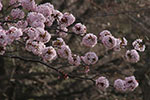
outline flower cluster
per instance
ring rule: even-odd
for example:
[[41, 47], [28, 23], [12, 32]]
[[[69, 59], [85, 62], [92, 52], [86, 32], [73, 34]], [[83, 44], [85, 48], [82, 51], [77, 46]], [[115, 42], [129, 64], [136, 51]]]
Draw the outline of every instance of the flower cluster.
[[2, 56], [5, 52], [6, 46], [11, 44], [14, 40], [19, 40], [20, 38], [23, 34], [22, 30], [13, 26], [9, 28], [9, 30], [0, 29], [0, 53]]
[[138, 87], [139, 84], [136, 80], [134, 76], [129, 76], [131, 77], [125, 77], [125, 80], [119, 79], [115, 80], [114, 85], [114, 86], [117, 91], [126, 92], [132, 91], [137, 87]]
[[110, 31], [106, 30], [105, 30], [99, 33], [99, 41], [100, 39], [102, 43], [106, 48], [107, 49], [114, 49], [114, 51], [119, 51], [122, 49], [120, 48], [124, 48], [127, 44], [127, 41], [125, 37], [121, 38], [116, 38], [113, 36], [112, 35]]
[[[128, 42], [125, 37], [121, 38], [117, 38], [113, 36], [109, 30], [104, 30], [98, 34], [98, 36], [92, 33], [87, 33], [87, 29], [85, 25], [78, 23], [73, 24], [76, 20], [73, 14], [67, 12], [63, 13], [55, 9], [53, 5], [49, 3], [46, 3], [38, 5], [35, 2], [35, 0], [10, 0], [9, 5], [17, 4], [16, 5], [11, 11], [9, 15], [5, 17], [5, 21], [14, 20], [18, 22], [14, 23], [8, 24], [8, 30], [3, 29], [2, 25], [0, 28], [0, 55], [4, 55], [7, 45], [8, 45], [12, 44], [15, 40], [20, 40], [22, 36], [23, 38], [21, 41], [25, 42], [25, 48], [28, 52], [32, 52], [35, 55], [40, 57], [46, 62], [50, 62], [54, 60], [59, 57], [59, 58], [66, 59], [70, 65], [76, 66], [85, 65], [87, 66], [87, 73], [89, 70], [89, 66], [96, 64], [98, 61], [98, 57], [96, 53], [94, 52], [87, 52], [82, 57], [78, 54], [74, 54], [71, 50], [69, 46], [65, 43], [64, 39], [69, 33], [69, 28], [73, 25], [71, 34], [72, 33], [76, 35], [80, 35], [82, 37], [81, 44], [82, 45], [86, 47], [91, 48], [95, 47], [98, 42], [101, 41], [101, 42], [107, 50], [110, 50], [119, 51], [126, 46]], [[131, 50], [127, 50], [125, 56], [125, 57], [128, 62], [135, 63], [139, 61], [140, 57], [138, 52], [144, 52], [144, 51], [146, 47], [144, 44], [142, 39], [137, 39], [132, 43], [133, 49]], [[119, 91], [124, 92], [128, 91], [132, 91], [138, 86], [138, 82], [136, 81], [134, 76], [130, 76], [132, 77], [126, 77], [124, 80], [120, 79], [115, 80], [114, 85], [115, 89]], [[107, 78], [102, 76], [97, 79], [96, 80], [96, 85], [99, 89], [103, 91], [107, 88], [109, 87], [109, 82]], [[52, 38], [52, 36], [51, 31], [45, 29], [53, 27], [51, 26], [56, 26], [54, 30], [55, 30], [55, 34], [54, 35], [58, 38]], [[3, 6], [1, 2], [0, 3], [0, 11], [2, 10]], [[19, 4], [21, 7], [17, 8]]]
[[140, 52], [144, 52], [146, 47], [144, 44], [142, 39], [136, 39], [132, 44], [134, 48], [135, 49], [129, 50], [127, 50], [125, 55], [125, 59], [129, 62], [134, 63], [138, 62], [140, 59], [140, 57], [138, 51]]

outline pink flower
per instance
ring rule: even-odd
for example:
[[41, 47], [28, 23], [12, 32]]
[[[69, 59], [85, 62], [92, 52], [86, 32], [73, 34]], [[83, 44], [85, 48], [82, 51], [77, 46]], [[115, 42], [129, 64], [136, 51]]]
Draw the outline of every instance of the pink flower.
[[84, 34], [86, 33], [86, 26], [80, 23], [77, 23], [72, 29], [75, 34], [85, 35]]
[[135, 63], [139, 61], [140, 59], [140, 57], [137, 51], [133, 49], [131, 50], [127, 50], [126, 55], [125, 53], [125, 57], [128, 62]]
[[57, 51], [58, 55], [62, 58], [68, 59], [68, 56], [69, 58], [72, 54], [71, 50], [70, 50], [69, 46], [65, 45], [62, 45], [61, 47], [57, 49]]
[[46, 26], [50, 27], [53, 23], [55, 20], [56, 19], [52, 16], [48, 16], [47, 18], [46, 16], [46, 23], [45, 21]]
[[[27, 21], [29, 24], [30, 25], [34, 25], [36, 23], [40, 23], [45, 24], [43, 23], [47, 20], [46, 19], [43, 15], [43, 14], [35, 12], [30, 12], [29, 14], [28, 12]], [[34, 24], [32, 23], [35, 22]]]
[[55, 18], [55, 20], [56, 18], [58, 22], [63, 16], [63, 14], [58, 10], [54, 10], [52, 15], [51, 16]]
[[136, 80], [134, 76], [129, 76], [131, 77], [126, 77], [125, 80], [125, 87], [126, 87], [128, 91], [132, 91], [137, 87], [138, 87], [139, 84]]
[[41, 5], [47, 6], [52, 9], [54, 9], [54, 6], [50, 3], [45, 3]]
[[32, 52], [33, 48], [34, 50], [34, 45], [38, 44], [37, 41], [29, 40], [26, 41], [26, 46], [25, 47], [27, 51]]
[[23, 20], [21, 20], [17, 22], [15, 26], [18, 28], [24, 29], [28, 26], [28, 22]]
[[74, 54], [74, 55], [69, 56], [68, 59], [69, 63], [72, 65], [78, 66], [82, 63], [81, 62], [80, 56], [78, 56]]
[[25, 16], [24, 12], [20, 9], [18, 8], [14, 9], [12, 9], [10, 15], [11, 13], [12, 18], [15, 19], [23, 19]]
[[59, 48], [63, 45], [66, 45], [64, 40], [61, 38], [57, 38], [57, 40], [53, 41], [52, 44], [53, 46]]
[[103, 91], [107, 88], [109, 87], [109, 83], [108, 79], [105, 79], [107, 78], [102, 76], [97, 79], [96, 80], [96, 85], [99, 89]]
[[57, 55], [56, 51], [55, 50], [55, 49], [51, 46], [44, 48], [42, 52], [41, 56], [43, 59], [43, 60], [47, 62], [48, 61], [50, 61], [56, 59]]
[[32, 50], [33, 54], [41, 56], [40, 55], [44, 52], [42, 52], [45, 47], [44, 43], [40, 42], [36, 42], [36, 44], [34, 45]]
[[124, 38], [120, 38], [116, 39], [116, 45], [113, 49], [115, 50], [113, 51], [120, 51], [122, 47], [123, 49], [127, 44], [127, 40], [123, 37]]
[[145, 46], [143, 43], [143, 40], [141, 39], [136, 39], [132, 44], [135, 50], [137, 50], [141, 52], [144, 52], [146, 47]]
[[83, 37], [81, 44], [82, 44], [88, 47], [94, 47], [97, 43], [97, 39], [96, 35], [95, 35], [91, 33], [87, 34]]
[[30, 40], [36, 40], [39, 35], [37, 29], [32, 27], [29, 27], [25, 29], [24, 32], [25, 33], [27, 34]]
[[116, 39], [116, 45], [113, 49], [115, 50], [113, 51], [120, 51], [121, 49], [121, 41], [122, 43], [121, 39]]
[[103, 31], [99, 33], [99, 39], [102, 40], [103, 40], [104, 37], [108, 35], [112, 36], [111, 32], [107, 30], [103, 30]]
[[46, 17], [50, 16], [52, 13], [54, 9], [49, 7], [50, 6], [48, 6], [44, 4], [39, 4], [41, 5], [37, 6], [36, 10], [37, 12], [42, 14]]
[[127, 90], [127, 88], [125, 86], [125, 81], [120, 79], [117, 79], [116, 81], [115, 79], [114, 86], [116, 90], [122, 92], [126, 92]]
[[68, 35], [67, 33], [68, 29], [65, 27], [58, 27], [58, 31], [57, 29], [56, 31], [59, 36], [59, 37], [64, 38]]
[[44, 23], [48, 26], [51, 26], [55, 20], [55, 18], [58, 22], [59, 24], [59, 20], [62, 18], [63, 14], [59, 11], [57, 10], [53, 10], [52, 14], [50, 16], [46, 17], [46, 22]]
[[103, 45], [108, 49], [111, 49], [115, 47], [117, 43], [116, 38], [112, 37], [114, 36], [108, 35], [106, 36], [104, 36], [102, 40]]
[[33, 54], [37, 55], [41, 55], [42, 53], [42, 51], [45, 47], [44, 43], [31, 40], [27, 40], [26, 43], [26, 48], [25, 46], [26, 50], [30, 51], [28, 52], [33, 52]]
[[13, 26], [11, 26], [6, 34], [7, 34], [9, 38], [13, 40], [17, 40], [21, 38], [19, 37], [23, 35], [23, 34], [22, 30]]
[[38, 33], [36, 33], [40, 35], [37, 37], [38, 42], [39, 41], [45, 43], [49, 42], [51, 38], [51, 35], [46, 31], [42, 28], [36, 28]]
[[35, 10], [37, 6], [34, 0], [22, 0], [20, 1], [23, 8], [29, 11], [35, 11]]
[[65, 13], [64, 13], [62, 18], [61, 18], [59, 22], [60, 22], [60, 26], [63, 27], [67, 27], [74, 23], [75, 19], [75, 17], [71, 14], [67, 12]]
[[86, 56], [81, 56], [81, 58], [85, 64], [89, 65], [94, 64], [98, 61], [98, 59], [97, 55], [93, 52], [88, 52], [84, 55]]
[[30, 25], [31, 27], [38, 28], [39, 27], [44, 29], [45, 28], [45, 24], [43, 22], [39, 21], [35, 21], [31, 24]]

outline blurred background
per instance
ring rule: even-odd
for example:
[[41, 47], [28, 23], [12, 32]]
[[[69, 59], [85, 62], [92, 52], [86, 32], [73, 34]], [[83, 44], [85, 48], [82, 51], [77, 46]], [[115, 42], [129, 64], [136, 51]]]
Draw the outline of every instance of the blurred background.
[[[118, 92], [112, 87], [110, 87], [104, 92], [99, 91], [96, 87], [91, 81], [87, 80], [72, 79], [70, 78], [66, 79], [62, 78], [54, 71], [40, 64], [36, 63], [27, 62], [14, 59], [0, 57], [0, 100], [150, 100], [150, 47], [149, 49], [150, 41], [150, 0], [35, 0], [39, 4], [49, 2], [54, 5], [55, 9], [57, 9], [62, 12], [69, 12], [73, 14], [76, 18], [76, 23], [79, 22], [83, 23], [87, 28], [88, 33], [93, 33], [97, 35], [102, 31], [106, 29], [110, 30], [115, 37], [125, 37], [128, 41], [128, 49], [133, 49], [132, 43], [135, 39], [139, 38], [143, 39], [146, 45], [146, 51], [140, 54], [140, 60], [137, 64], [133, 64], [126, 62], [122, 57], [124, 56], [126, 49], [119, 52], [107, 52], [105, 48], [99, 43], [95, 47], [91, 49], [81, 46], [80, 43], [82, 38], [74, 35], [69, 34], [65, 40], [70, 47], [73, 53], [77, 54], [82, 55], [89, 51], [94, 51], [100, 58], [97, 64], [89, 67], [89, 73], [84, 72], [87, 70], [85, 66], [77, 67], [68, 65], [66, 60], [58, 59], [51, 64], [54, 67], [62, 70], [66, 73], [70, 73], [77, 76], [81, 76], [86, 77], [93, 78], [94, 80], [100, 76], [104, 76], [108, 78], [112, 86], [114, 81], [114, 80], [118, 78], [124, 79], [126, 77], [134, 75], [139, 83], [139, 87], [135, 89], [135, 91], [128, 93], [122, 93]], [[17, 48], [18, 52], [14, 54], [36, 58], [29, 53], [27, 53], [22, 46], [18, 44], [14, 44], [13, 48]], [[8, 6], [8, 0], [2, 1]]]

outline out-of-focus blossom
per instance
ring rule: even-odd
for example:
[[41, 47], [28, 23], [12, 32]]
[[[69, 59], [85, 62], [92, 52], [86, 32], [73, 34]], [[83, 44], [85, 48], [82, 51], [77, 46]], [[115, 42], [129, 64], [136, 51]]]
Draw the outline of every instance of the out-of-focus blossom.
[[87, 34], [83, 37], [81, 44], [82, 44], [88, 47], [94, 47], [97, 43], [97, 39], [96, 35], [95, 35], [91, 33]]
[[99, 89], [103, 91], [107, 89], [106, 88], [110, 87], [109, 86], [109, 82], [107, 78], [102, 76], [97, 79], [96, 80], [96, 85]]
[[141, 52], [144, 52], [146, 47], [143, 43], [143, 40], [141, 39], [136, 39], [132, 44], [135, 50], [137, 50]]
[[128, 62], [135, 63], [139, 61], [140, 59], [140, 57], [138, 53], [135, 49], [131, 49], [133, 50], [127, 50], [126, 55], [125, 53], [125, 57]]
[[93, 52], [88, 52], [84, 55], [86, 56], [81, 56], [81, 58], [85, 64], [90, 65], [95, 64], [98, 60], [98, 59], [97, 55]]

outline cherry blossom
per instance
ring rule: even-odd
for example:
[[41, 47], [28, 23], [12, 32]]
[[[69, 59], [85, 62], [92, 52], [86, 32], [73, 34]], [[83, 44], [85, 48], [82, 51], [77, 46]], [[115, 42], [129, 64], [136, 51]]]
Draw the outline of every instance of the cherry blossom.
[[30, 40], [36, 40], [39, 35], [37, 29], [32, 27], [27, 27], [29, 28], [24, 29], [24, 34], [25, 32], [28, 36]]
[[104, 36], [111, 35], [112, 35], [110, 31], [106, 30], [103, 30], [103, 31], [99, 33], [99, 39], [102, 40], [103, 40]]
[[131, 77], [125, 77], [125, 86], [127, 89], [127, 91], [132, 91], [137, 87], [138, 87], [139, 84], [136, 80], [134, 76], [129, 76]]
[[131, 49], [133, 50], [127, 50], [125, 56], [125, 57], [128, 62], [135, 63], [139, 61], [140, 59], [140, 57], [138, 53], [135, 49]]
[[68, 60], [71, 65], [79, 66], [81, 64], [81, 60], [80, 56], [79, 56], [75, 54], [74, 54], [70, 56], [69, 55]]
[[67, 12], [65, 13], [64, 13], [62, 17], [59, 22], [60, 22], [60, 26], [63, 27], [67, 27], [74, 23], [75, 19], [75, 17], [71, 14]]
[[86, 56], [81, 56], [81, 58], [85, 64], [90, 65], [95, 64], [98, 60], [98, 58], [96, 54], [94, 53], [96, 52], [88, 52], [84, 55]]
[[44, 61], [50, 61], [56, 59], [57, 55], [56, 51], [55, 50], [52, 46], [48, 46], [50, 47], [45, 47], [42, 51], [41, 57], [42, 57]]
[[69, 46], [66, 45], [62, 45], [61, 47], [57, 49], [57, 51], [58, 55], [62, 58], [64, 58], [68, 59], [68, 56], [69, 58], [72, 54], [71, 50], [70, 50]]
[[45, 23], [46, 19], [43, 15], [43, 14], [35, 12], [30, 12], [29, 14], [28, 12], [27, 19], [27, 23], [28, 21], [29, 25], [32, 25], [30, 26], [37, 28], [35, 27], [40, 27], [44, 28], [45, 24], [44, 26], [44, 21]]
[[104, 36], [102, 40], [103, 45], [108, 49], [111, 49], [115, 47], [117, 43], [116, 39], [117, 40], [115, 37], [114, 37], [110, 35], [106, 35], [108, 36]]
[[97, 43], [97, 39], [96, 35], [92, 34], [94, 33], [88, 33], [90, 34], [86, 34], [82, 39], [82, 40], [81, 44], [85, 45], [87, 47], [94, 47]]
[[125, 86], [125, 81], [121, 79], [117, 79], [116, 81], [115, 79], [114, 86], [117, 91], [123, 92], [126, 92], [127, 90], [127, 88]]
[[10, 15], [11, 13], [12, 18], [15, 19], [23, 19], [25, 16], [25, 14], [21, 9], [17, 8], [16, 9], [12, 9]]
[[34, 0], [22, 0], [20, 1], [23, 8], [29, 11], [35, 11], [37, 6]]
[[143, 40], [141, 39], [136, 39], [132, 44], [135, 50], [137, 50], [141, 52], [144, 52], [146, 47], [143, 43]]
[[102, 76], [97, 79], [96, 80], [96, 85], [99, 89], [103, 91], [107, 88], [109, 87], [109, 82], [107, 78], [103, 76]]
[[64, 40], [61, 38], [57, 38], [57, 40], [54, 40], [52, 43], [53, 46], [59, 48], [63, 45], [66, 45]]
[[38, 33], [36, 33], [40, 35], [37, 37], [38, 42], [39, 41], [45, 43], [49, 42], [51, 38], [51, 35], [46, 31], [42, 28], [38, 28], [40, 27], [36, 28]]
[[77, 23], [72, 29], [75, 34], [85, 35], [84, 34], [86, 33], [86, 26], [80, 23]]

